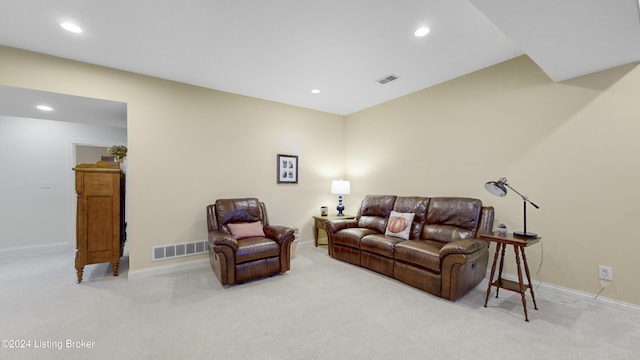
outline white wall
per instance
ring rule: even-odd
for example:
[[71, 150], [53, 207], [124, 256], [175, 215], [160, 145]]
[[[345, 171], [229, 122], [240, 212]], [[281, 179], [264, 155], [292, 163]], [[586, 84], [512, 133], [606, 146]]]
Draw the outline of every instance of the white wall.
[[[69, 224], [75, 224], [69, 210], [75, 208], [73, 185], [73, 143], [96, 144], [126, 144], [126, 129], [47, 120], [0, 116], [0, 206], [0, 250], [58, 244], [74, 245], [75, 233]], [[41, 189], [41, 181], [49, 181], [50, 189]]]

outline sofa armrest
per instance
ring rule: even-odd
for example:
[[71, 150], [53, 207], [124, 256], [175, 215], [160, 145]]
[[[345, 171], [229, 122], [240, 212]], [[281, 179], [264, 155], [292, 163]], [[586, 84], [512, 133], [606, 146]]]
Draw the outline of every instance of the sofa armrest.
[[358, 227], [358, 220], [354, 219], [333, 219], [326, 222], [325, 230], [334, 234], [339, 231], [343, 229], [349, 228]]
[[279, 244], [283, 244], [288, 238], [291, 242], [295, 237], [293, 229], [285, 226], [277, 225], [269, 225], [264, 227], [265, 238], [266, 237], [275, 241]]
[[439, 254], [441, 259], [448, 255], [453, 254], [471, 254], [488, 246], [488, 243], [484, 240], [473, 238], [469, 239], [464, 239], [452, 241], [444, 245], [440, 250]]
[[235, 252], [238, 248], [238, 243], [236, 239], [231, 235], [216, 231], [211, 231], [213, 232], [209, 232], [208, 240], [211, 245], [219, 245], [231, 247]]

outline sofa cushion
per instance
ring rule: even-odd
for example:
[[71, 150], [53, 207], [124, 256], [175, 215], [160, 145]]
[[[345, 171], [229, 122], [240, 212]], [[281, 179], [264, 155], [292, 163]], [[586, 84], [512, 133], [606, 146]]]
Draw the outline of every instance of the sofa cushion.
[[393, 258], [394, 250], [395, 245], [403, 240], [397, 237], [393, 237], [377, 234], [371, 234], [373, 235], [368, 235], [362, 238], [360, 243], [360, 247], [362, 251], [378, 254], [389, 258]]
[[230, 223], [239, 223], [261, 221], [265, 224], [268, 224], [263, 213], [260, 201], [255, 198], [242, 198], [238, 199], [217, 199], [215, 205], [215, 211], [217, 215], [217, 222], [223, 232], [227, 233], [231, 233], [227, 225]]
[[396, 195], [367, 195], [361, 204], [361, 206], [357, 215], [358, 223], [358, 227], [365, 228], [375, 230], [382, 235], [385, 231], [388, 218], [393, 208], [396, 199]]
[[466, 239], [473, 238], [474, 231], [469, 230], [455, 226], [449, 225], [433, 224], [424, 226], [422, 238], [446, 242], [450, 242], [456, 240]]
[[274, 257], [279, 256], [280, 252], [279, 244], [273, 240], [261, 237], [249, 237], [238, 240], [238, 248], [235, 255], [236, 264], [239, 264], [259, 259], [263, 259], [269, 257]]
[[394, 251], [394, 257], [396, 261], [400, 261], [421, 267], [439, 273], [440, 271], [440, 249], [446, 244], [438, 241], [420, 240], [409, 240], [396, 243]]
[[339, 231], [333, 235], [333, 242], [334, 244], [346, 246], [359, 249], [360, 247], [360, 240], [365, 236], [372, 234], [376, 234], [375, 230], [364, 228], [348, 228]]
[[261, 221], [255, 221], [257, 222], [243, 223], [231, 223], [227, 224], [231, 233], [236, 239], [240, 239], [248, 237], [265, 237], [263, 226]]
[[426, 222], [421, 235], [421, 239], [435, 240], [447, 242], [461, 239], [472, 238], [476, 236], [482, 205], [481, 201], [477, 199], [448, 197], [449, 198], [432, 198], [429, 205]]
[[425, 197], [409, 196], [398, 196], [395, 201], [393, 210], [397, 212], [406, 213], [410, 212], [415, 214], [411, 231], [409, 235], [409, 239], [419, 239], [424, 225], [426, 221], [428, 207], [430, 199]]
[[412, 227], [413, 221], [415, 214], [411, 212], [407, 213], [402, 213], [394, 211], [391, 211], [387, 225], [385, 235], [390, 236], [396, 237], [407, 240], [409, 238]]

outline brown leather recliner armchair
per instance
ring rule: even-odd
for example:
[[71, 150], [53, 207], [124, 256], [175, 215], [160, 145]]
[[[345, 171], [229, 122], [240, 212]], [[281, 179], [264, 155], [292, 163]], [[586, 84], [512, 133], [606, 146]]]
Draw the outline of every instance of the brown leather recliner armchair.
[[269, 224], [266, 208], [265, 204], [254, 198], [243, 198], [241, 199], [219, 199], [213, 204], [207, 206], [208, 239], [210, 250], [210, 259], [211, 267], [222, 285], [240, 283], [274, 274], [286, 272], [290, 269], [290, 247], [294, 238], [294, 230], [288, 227]]

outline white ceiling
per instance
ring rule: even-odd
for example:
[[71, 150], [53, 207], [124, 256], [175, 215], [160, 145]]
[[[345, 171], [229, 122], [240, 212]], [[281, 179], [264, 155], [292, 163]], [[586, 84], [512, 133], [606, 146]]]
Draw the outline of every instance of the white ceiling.
[[[0, 0], [0, 44], [99, 65], [332, 113], [346, 115], [524, 54], [532, 58], [553, 81], [560, 81], [640, 60], [640, 26], [637, 0], [314, 0], [115, 0], [105, 1], [59, 0]], [[85, 30], [81, 35], [68, 33], [58, 26], [61, 21], [74, 21]], [[418, 26], [428, 26], [432, 32], [422, 39], [412, 35]], [[400, 78], [383, 86], [375, 81], [391, 73]], [[310, 93], [315, 87], [322, 91], [317, 96]]]
[[[94, 125], [127, 128], [127, 104], [119, 102], [41, 91], [0, 85], [0, 116], [6, 116], [30, 118], [82, 123]], [[39, 105], [47, 105], [53, 107], [54, 111], [40, 111], [35, 107]]]

